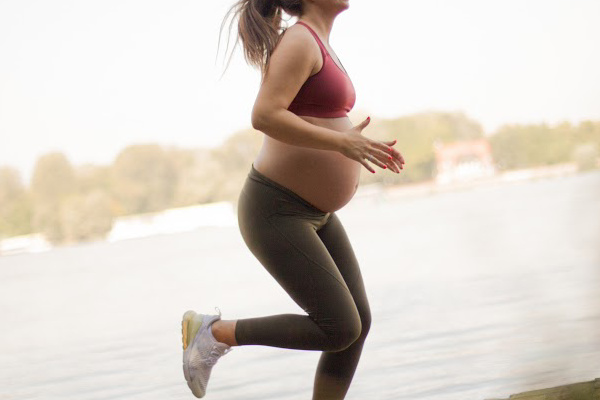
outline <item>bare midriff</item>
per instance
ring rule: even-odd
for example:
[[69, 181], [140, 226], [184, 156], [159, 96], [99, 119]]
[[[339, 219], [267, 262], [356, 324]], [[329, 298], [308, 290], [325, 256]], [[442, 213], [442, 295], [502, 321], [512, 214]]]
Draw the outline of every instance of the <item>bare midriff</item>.
[[[355, 193], [359, 182], [360, 170], [363, 166], [358, 162], [350, 159], [336, 151], [316, 149], [290, 145], [274, 139], [264, 134], [263, 146], [253, 164], [256, 170], [274, 181], [291, 190], [320, 210], [327, 212], [332, 212], [338, 210], [348, 203]], [[308, 116], [299, 116], [310, 123], [337, 131], [342, 135], [353, 126], [348, 117], [330, 118], [324, 118]]]

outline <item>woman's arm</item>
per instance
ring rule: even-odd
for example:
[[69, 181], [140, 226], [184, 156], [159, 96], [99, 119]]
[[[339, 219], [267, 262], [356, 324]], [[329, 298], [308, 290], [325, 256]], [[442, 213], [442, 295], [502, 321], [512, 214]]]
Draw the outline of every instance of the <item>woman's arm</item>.
[[287, 109], [321, 57], [320, 49], [308, 30], [295, 26], [288, 28], [276, 47], [270, 59], [268, 69], [263, 80], [252, 111], [252, 126], [256, 129], [279, 141], [293, 145], [318, 149], [340, 151], [343, 146], [344, 135], [334, 130], [312, 124], [299, 117]]
[[252, 127], [277, 140], [291, 145], [336, 151], [360, 163], [371, 172], [375, 172], [366, 160], [382, 168], [389, 168], [398, 173], [404, 160], [400, 153], [392, 148], [396, 141], [384, 142], [368, 139], [360, 133], [369, 124], [370, 118], [348, 130], [341, 132], [311, 124], [289, 111], [287, 109], [321, 57], [320, 49], [309, 31], [298, 26], [292, 26], [286, 30], [271, 56], [268, 67], [252, 111]]
[[252, 124], [254, 128], [263, 132], [273, 138], [285, 143], [292, 145], [317, 149], [340, 151], [343, 147], [342, 141], [345, 138], [337, 131], [309, 123], [286, 109], [275, 109], [261, 117], [253, 113]]

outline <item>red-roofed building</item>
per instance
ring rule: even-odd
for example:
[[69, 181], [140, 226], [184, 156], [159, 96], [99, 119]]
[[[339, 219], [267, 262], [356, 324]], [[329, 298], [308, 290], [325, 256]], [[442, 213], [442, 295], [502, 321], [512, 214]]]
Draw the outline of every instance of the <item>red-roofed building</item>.
[[441, 184], [470, 181], [488, 177], [495, 175], [496, 171], [492, 156], [491, 147], [489, 143], [486, 139], [478, 139], [476, 140], [464, 141], [445, 144], [438, 141], [434, 145], [437, 171], [436, 178], [436, 183]]

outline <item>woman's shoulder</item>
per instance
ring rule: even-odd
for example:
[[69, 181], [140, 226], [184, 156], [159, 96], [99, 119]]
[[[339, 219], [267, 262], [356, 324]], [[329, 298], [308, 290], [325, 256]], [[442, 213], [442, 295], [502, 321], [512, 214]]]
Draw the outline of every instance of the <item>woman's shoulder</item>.
[[309, 30], [303, 25], [300, 23], [295, 23], [291, 25], [291, 26], [283, 28], [282, 33], [283, 34], [285, 34], [287, 32], [304, 32], [310, 34]]
[[320, 47], [313, 37], [312, 33], [305, 27], [300, 24], [296, 24], [284, 29], [280, 35], [276, 49], [280, 47], [285, 49], [287, 51], [301, 52], [310, 55], [318, 56], [320, 51]]
[[293, 25], [284, 29], [280, 35], [280, 41], [284, 41], [284, 40], [293, 45], [306, 47], [308, 48], [313, 47], [318, 47], [314, 38], [311, 32], [306, 27], [301, 24], [297, 23]]

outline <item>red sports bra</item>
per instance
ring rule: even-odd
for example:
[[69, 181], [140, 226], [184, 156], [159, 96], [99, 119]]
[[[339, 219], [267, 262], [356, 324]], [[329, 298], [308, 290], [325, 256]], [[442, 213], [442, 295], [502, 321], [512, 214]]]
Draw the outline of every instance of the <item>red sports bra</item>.
[[321, 50], [323, 61], [323, 66], [318, 72], [308, 78], [299, 90], [296, 96], [287, 109], [297, 115], [331, 118], [338, 117], [344, 117], [353, 108], [356, 98], [354, 87], [348, 75], [334, 62], [316, 33], [312, 28], [305, 23], [298, 21], [297, 23], [306, 26], [315, 38]]

